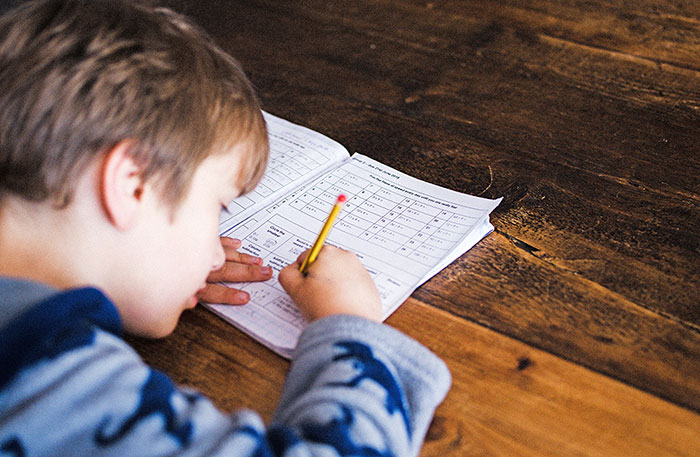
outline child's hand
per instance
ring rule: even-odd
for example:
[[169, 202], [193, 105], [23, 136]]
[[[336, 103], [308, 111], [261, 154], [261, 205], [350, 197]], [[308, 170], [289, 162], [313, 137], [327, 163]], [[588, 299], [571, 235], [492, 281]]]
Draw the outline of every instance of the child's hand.
[[353, 253], [326, 245], [322, 249], [316, 261], [308, 267], [306, 277], [298, 271], [309, 251], [304, 252], [295, 263], [290, 264], [281, 271], [278, 278], [280, 283], [297, 305], [308, 322], [336, 314], [347, 314], [361, 316], [381, 323], [381, 304], [379, 294], [370, 276]]
[[221, 236], [221, 242], [225, 252], [226, 260], [223, 266], [219, 269], [211, 272], [207, 280], [206, 286], [197, 293], [197, 298], [201, 301], [212, 303], [218, 303], [238, 305], [247, 303], [251, 297], [247, 292], [217, 284], [217, 282], [239, 282], [262, 281], [272, 278], [272, 269], [267, 266], [262, 266], [262, 259], [245, 253], [240, 253], [236, 250], [241, 247], [241, 240]]

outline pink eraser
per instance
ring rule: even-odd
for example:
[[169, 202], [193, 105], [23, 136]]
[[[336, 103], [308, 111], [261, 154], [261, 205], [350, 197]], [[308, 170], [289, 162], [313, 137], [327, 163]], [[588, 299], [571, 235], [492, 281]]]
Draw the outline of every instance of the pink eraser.
[[337, 199], [337, 202], [342, 203], [344, 203], [347, 199], [347, 198], [344, 194], [340, 194]]

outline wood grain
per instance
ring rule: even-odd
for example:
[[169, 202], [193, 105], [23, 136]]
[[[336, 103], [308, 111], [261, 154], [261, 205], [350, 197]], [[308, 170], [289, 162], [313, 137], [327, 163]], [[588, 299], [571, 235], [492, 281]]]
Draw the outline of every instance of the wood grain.
[[[454, 376], [452, 389], [438, 411], [424, 448], [423, 456], [461, 456], [465, 455], [514, 456], [551, 456], [576, 455], [585, 456], [696, 455], [700, 450], [700, 416], [671, 404], [475, 324], [462, 320], [410, 298], [388, 322], [420, 340], [444, 358]], [[445, 334], [461, 336], [446, 340]]]
[[[695, 456], [700, 452], [700, 415], [518, 341], [410, 298], [387, 321], [441, 355], [453, 374], [453, 386], [437, 412], [426, 438], [422, 456], [603, 456]], [[254, 409], [270, 420], [281, 389], [287, 362], [258, 345], [222, 320], [201, 308], [186, 313], [174, 335], [161, 341], [131, 340], [133, 344], [154, 367], [165, 369], [178, 382], [195, 387], [209, 396], [226, 412], [245, 407]]]
[[[361, 0], [355, 2], [253, 0], [246, 2], [173, 0], [162, 2], [190, 15], [244, 65], [266, 110], [325, 133], [348, 147], [417, 177], [462, 192], [505, 199], [491, 217], [496, 231], [418, 290], [389, 321], [432, 346], [452, 367], [456, 385], [437, 416], [423, 455], [699, 455], [691, 430], [696, 430], [700, 401], [700, 2], [532, 0], [441, 1]], [[251, 405], [270, 418], [274, 404], [258, 400], [279, 387], [287, 364], [199, 310], [188, 314], [176, 336], [161, 343], [137, 342], [141, 353], [177, 378], [200, 386], [224, 409]], [[221, 391], [220, 385], [229, 383], [229, 371], [242, 389]]]

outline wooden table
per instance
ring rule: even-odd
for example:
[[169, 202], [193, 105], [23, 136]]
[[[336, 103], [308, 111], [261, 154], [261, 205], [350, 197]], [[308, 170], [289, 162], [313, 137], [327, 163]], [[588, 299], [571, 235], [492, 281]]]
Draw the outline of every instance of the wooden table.
[[[495, 232], [419, 289], [387, 322], [425, 343], [448, 363], [454, 378], [452, 390], [437, 411], [421, 456], [641, 456], [700, 455], [700, 38], [700, 1], [546, 0], [413, 1], [173, 0], [167, 4], [193, 17], [245, 67], [267, 111], [322, 132], [348, 147], [424, 180], [471, 194], [505, 199], [492, 215]], [[181, 382], [204, 391], [226, 412], [248, 406], [271, 418], [288, 363], [201, 308], [186, 313], [174, 335], [158, 342], [131, 340], [146, 360]]]

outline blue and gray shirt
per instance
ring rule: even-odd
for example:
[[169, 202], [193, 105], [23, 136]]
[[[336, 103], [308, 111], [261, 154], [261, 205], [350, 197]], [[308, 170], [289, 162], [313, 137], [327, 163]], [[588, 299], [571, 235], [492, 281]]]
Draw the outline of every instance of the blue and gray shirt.
[[59, 291], [37, 283], [0, 277], [0, 456], [253, 456], [417, 456], [433, 413], [448, 391], [451, 379], [445, 364], [427, 349], [392, 328], [353, 316], [331, 316], [310, 324], [300, 338], [272, 425], [266, 426], [253, 411], [240, 411], [227, 415], [216, 409], [208, 399], [189, 389], [176, 386], [166, 375], [145, 365], [136, 352], [121, 339], [122, 326], [115, 306], [102, 292], [92, 288]]

